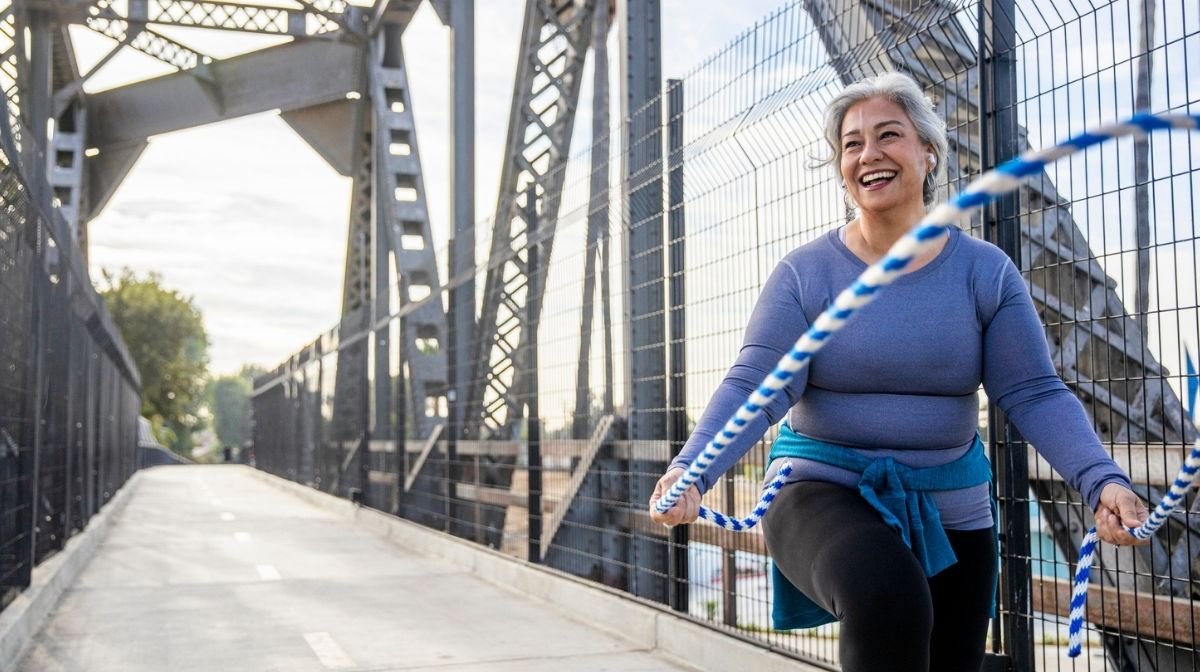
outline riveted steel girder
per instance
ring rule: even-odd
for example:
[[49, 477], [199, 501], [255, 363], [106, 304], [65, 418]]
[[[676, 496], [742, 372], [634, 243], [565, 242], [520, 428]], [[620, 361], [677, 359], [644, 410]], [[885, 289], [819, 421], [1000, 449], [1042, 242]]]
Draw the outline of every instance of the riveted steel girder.
[[532, 186], [540, 202], [537, 210], [543, 259], [550, 259], [561, 192], [586, 53], [590, 43], [595, 0], [527, 0], [497, 207], [473, 359], [474, 367], [465, 417], [467, 435], [482, 437], [508, 436], [520, 414], [524, 348], [530, 337], [530, 326], [526, 322], [527, 301], [542, 301], [542, 295], [529, 296], [525, 261], [527, 194]]
[[355, 43], [324, 41], [297, 41], [210, 63], [210, 75], [204, 79], [191, 72], [174, 73], [89, 95], [91, 145], [102, 148], [138, 142], [150, 136], [275, 109], [288, 111], [345, 99], [348, 93], [362, 91], [364, 47]]
[[371, 63], [370, 92], [373, 138], [376, 231], [387, 236], [397, 275], [400, 305], [396, 307], [403, 318], [401, 355], [408, 368], [409, 399], [418, 437], [426, 437], [446, 419], [440, 399], [445, 396], [447, 385], [447, 322], [441, 299], [441, 285], [430, 225], [409, 85], [398, 30], [391, 34], [385, 29], [382, 53]]
[[[25, 56], [25, 11], [11, 0], [0, 0], [0, 86], [7, 101], [9, 118], [2, 121], [8, 126], [14, 149], [18, 152], [18, 156], [22, 153], [25, 142], [19, 121], [22, 116], [28, 76], [28, 62]], [[8, 157], [12, 160], [18, 157]]]
[[117, 11], [110, 0], [102, 0], [89, 8], [87, 16], [91, 19], [128, 22], [142, 25], [154, 24], [302, 37], [308, 37], [338, 31], [343, 27], [348, 4], [342, 0], [300, 0], [303, 8], [285, 7], [215, 0], [127, 0], [127, 11], [123, 14]]
[[[403, 25], [388, 23], [373, 45], [367, 65], [367, 95], [358, 101], [356, 126], [361, 141], [356, 153], [353, 191], [343, 290], [343, 324], [347, 336], [359, 328], [359, 323], [376, 325], [394, 311], [402, 316], [404, 328], [399, 352], [408, 369], [405, 380], [417, 437], [427, 437], [445, 418], [439, 398], [445, 394], [447, 381], [446, 343], [446, 319], [440, 299], [441, 286], [427, 208], [409, 86], [400, 40]], [[373, 281], [381, 271], [375, 264], [386, 263], [389, 255], [394, 261], [400, 305], [390, 307], [389, 296], [378, 295], [387, 290]], [[356, 321], [350, 317], [370, 314], [374, 306], [374, 318]], [[345, 384], [352, 395], [358, 384], [346, 378]], [[376, 352], [377, 359], [387, 354]]]
[[167, 64], [179, 70], [194, 69], [202, 64], [212, 62], [212, 58], [194, 49], [160, 34], [149, 28], [137, 25], [131, 27], [127, 21], [121, 19], [96, 17], [87, 17], [86, 24], [88, 28], [131, 48]]

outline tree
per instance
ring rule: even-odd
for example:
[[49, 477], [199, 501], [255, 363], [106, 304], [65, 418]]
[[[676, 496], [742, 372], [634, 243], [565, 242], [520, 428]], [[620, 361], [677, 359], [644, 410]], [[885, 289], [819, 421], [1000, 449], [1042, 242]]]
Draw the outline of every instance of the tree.
[[210, 382], [207, 390], [208, 402], [213, 418], [214, 429], [221, 444], [232, 446], [242, 446], [250, 437], [250, 401], [254, 378], [266, 374], [266, 369], [251, 363], [243, 366], [237, 374], [218, 377]]
[[269, 369], [256, 364], [244, 364], [237, 374], [246, 381], [253, 389], [254, 379], [269, 373]]
[[239, 375], [225, 375], [211, 381], [209, 390], [210, 406], [213, 417], [213, 427], [219, 440], [222, 445], [241, 446], [245, 440], [248, 432], [249, 416], [249, 395], [252, 387]]
[[137, 278], [130, 269], [124, 268], [116, 279], [106, 270], [103, 274], [105, 288], [100, 292], [139, 370], [143, 391], [142, 414], [149, 418], [159, 441], [177, 452], [185, 453], [191, 447], [191, 433], [202, 426], [198, 413], [203, 398], [207, 361], [208, 341], [201, 314], [191, 299], [163, 286], [160, 275], [152, 273], [144, 279]]

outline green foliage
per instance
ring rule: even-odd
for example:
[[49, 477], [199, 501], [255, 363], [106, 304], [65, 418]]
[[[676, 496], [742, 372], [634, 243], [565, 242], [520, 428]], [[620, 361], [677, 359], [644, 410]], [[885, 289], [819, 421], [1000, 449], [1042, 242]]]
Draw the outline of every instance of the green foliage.
[[192, 443], [191, 433], [201, 428], [199, 412], [202, 403], [208, 359], [207, 355], [208, 341], [201, 314], [190, 298], [163, 287], [160, 276], [152, 273], [142, 280], [126, 267], [116, 279], [106, 270], [103, 275], [105, 288], [100, 292], [140, 372], [143, 392], [142, 414], [150, 419], [158, 440], [175, 451], [186, 454]]
[[252, 387], [255, 378], [262, 376], [268, 373], [270, 369], [254, 364], [244, 364], [239, 371], [237, 375], [246, 381]]
[[254, 379], [267, 373], [267, 369], [254, 364], [244, 364], [237, 374], [222, 376], [210, 381], [206, 390], [207, 403], [213, 418], [214, 430], [221, 445], [239, 447], [243, 446], [251, 437], [251, 397]]
[[213, 418], [214, 429], [221, 445], [241, 446], [249, 436], [250, 403], [251, 381], [240, 375], [226, 375], [211, 381], [209, 385], [209, 403]]

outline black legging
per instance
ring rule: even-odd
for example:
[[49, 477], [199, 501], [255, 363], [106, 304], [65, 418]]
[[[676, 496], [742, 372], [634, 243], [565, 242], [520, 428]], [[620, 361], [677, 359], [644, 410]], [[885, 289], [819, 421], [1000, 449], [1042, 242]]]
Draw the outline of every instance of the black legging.
[[801, 482], [784, 487], [764, 519], [764, 535], [770, 554], [784, 575], [802, 592], [841, 621], [839, 651], [844, 672], [977, 672], [981, 666], [998, 559], [992, 529], [947, 532], [958, 563], [928, 579], [914, 555], [856, 490], [821, 482]]

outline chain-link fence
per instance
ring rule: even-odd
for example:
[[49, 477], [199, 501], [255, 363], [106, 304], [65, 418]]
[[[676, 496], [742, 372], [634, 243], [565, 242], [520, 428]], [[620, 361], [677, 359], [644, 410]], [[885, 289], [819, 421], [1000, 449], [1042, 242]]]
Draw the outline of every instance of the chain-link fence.
[[[477, 245], [480, 312], [493, 311], [496, 333], [475, 333], [473, 356], [493, 366], [465, 400], [443, 388], [410, 398], [404, 317], [431, 302], [446, 309], [450, 291], [472, 275], [461, 272], [418, 304], [407, 302], [366, 332], [350, 319], [256, 382], [253, 456], [259, 468], [468, 539], [669, 605], [703, 623], [833, 669], [837, 667], [837, 624], [799, 633], [771, 630], [769, 575], [762, 536], [695, 525], [670, 531], [649, 522], [645, 500], [736, 356], [752, 306], [768, 273], [787, 252], [844, 223], [849, 215], [833, 172], [811, 166], [825, 151], [820, 126], [824, 107], [844, 84], [879, 71], [902, 70], [917, 78], [948, 123], [950, 149], [943, 198], [1001, 160], [1139, 110], [1197, 112], [1200, 90], [1192, 63], [1200, 53], [1200, 11], [1187, 2], [954, 2], [890, 3], [807, 0], [778, 9], [610, 130], [587, 137], [556, 181], [540, 180], [539, 155], [527, 156], [529, 176], [507, 230], [514, 245]], [[1115, 142], [1056, 165], [971, 221], [969, 232], [999, 245], [1023, 269], [1059, 373], [1081, 400], [1102, 441], [1152, 503], [1161, 496], [1195, 435], [1181, 406], [1185, 350], [1200, 344], [1194, 215], [1200, 171], [1195, 138], [1180, 133]], [[1197, 670], [1194, 560], [1200, 545], [1193, 513], [1178, 513], [1150, 547], [1102, 550], [1092, 584], [1084, 658], [1065, 658], [1070, 574], [1091, 513], [981, 395], [980, 422], [997, 476], [1002, 552], [1000, 610], [990, 633], [988, 670]], [[746, 513], [757, 497], [773, 429], [705, 497], [715, 509]], [[486, 285], [497, 271], [516, 289], [493, 306]], [[376, 404], [376, 372], [388, 370], [386, 408]], [[454, 340], [434, 334], [416, 346], [433, 352]]]
[[33, 567], [62, 548], [117, 491], [137, 468], [137, 425], [140, 408], [140, 384], [135, 367], [99, 296], [94, 291], [79, 251], [56, 206], [51, 208], [51, 195], [42, 171], [28, 169], [44, 164], [44, 156], [32, 148], [32, 136], [12, 117], [17, 132], [13, 134], [5, 123], [0, 148], [0, 609], [11, 602], [30, 582]]

